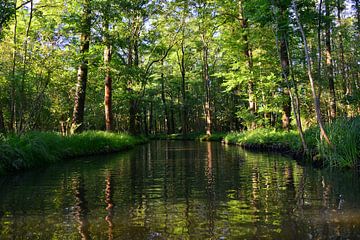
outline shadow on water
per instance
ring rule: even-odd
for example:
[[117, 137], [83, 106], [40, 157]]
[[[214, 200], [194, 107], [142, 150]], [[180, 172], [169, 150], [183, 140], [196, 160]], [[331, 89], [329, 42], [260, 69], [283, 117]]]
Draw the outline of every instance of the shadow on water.
[[154, 141], [124, 154], [91, 157], [52, 166], [45, 170], [29, 172], [19, 175], [0, 178], [0, 239], [255, 239], [360, 239], [360, 179], [357, 173], [337, 171], [318, 170], [298, 165], [294, 160], [274, 154], [248, 152], [236, 147], [224, 146], [218, 143], [183, 141]]

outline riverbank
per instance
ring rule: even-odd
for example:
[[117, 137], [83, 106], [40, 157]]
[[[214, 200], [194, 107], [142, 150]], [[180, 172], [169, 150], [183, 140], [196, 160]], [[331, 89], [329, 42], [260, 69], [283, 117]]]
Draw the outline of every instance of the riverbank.
[[45, 166], [51, 163], [57, 162], [62, 160], [91, 155], [103, 154], [122, 151], [129, 149], [139, 144], [146, 142], [145, 137], [134, 137], [127, 134], [110, 133], [98, 131], [88, 131], [82, 133], [69, 136], [62, 136], [58, 133], [46, 132], [32, 132], [21, 135], [10, 135], [0, 137], [0, 174], [8, 173], [28, 169]]
[[332, 123], [325, 126], [325, 130], [327, 133], [332, 145], [327, 144], [326, 142], [320, 139], [320, 131], [317, 126], [311, 127], [305, 130], [304, 135], [308, 150], [308, 152], [304, 152], [299, 135], [297, 131], [277, 131], [273, 129], [261, 128], [249, 131], [225, 133], [216, 133], [209, 136], [198, 133], [189, 134], [184, 136], [179, 134], [157, 136], [161, 139], [187, 140], [216, 141], [231, 145], [237, 145], [249, 150], [273, 151], [290, 155], [297, 158], [307, 159], [313, 164], [320, 167], [355, 168], [359, 168], [360, 164], [360, 117], [350, 119], [346, 118], [340, 118]]

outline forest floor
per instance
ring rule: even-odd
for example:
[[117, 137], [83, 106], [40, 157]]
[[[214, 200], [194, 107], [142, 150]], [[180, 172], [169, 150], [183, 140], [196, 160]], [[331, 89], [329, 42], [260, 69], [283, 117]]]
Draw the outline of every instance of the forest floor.
[[88, 131], [82, 133], [69, 136], [63, 136], [57, 133], [49, 132], [31, 132], [20, 135], [9, 135], [0, 137], [0, 174], [10, 173], [22, 170], [45, 166], [58, 161], [79, 157], [123, 151], [131, 148], [148, 140], [143, 137], [135, 137], [125, 134], [110, 133], [98, 131]]

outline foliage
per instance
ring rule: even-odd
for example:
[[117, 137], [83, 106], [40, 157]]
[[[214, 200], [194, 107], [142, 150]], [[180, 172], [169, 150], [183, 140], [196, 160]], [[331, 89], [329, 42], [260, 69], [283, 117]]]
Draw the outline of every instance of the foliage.
[[[188, 0], [169, 1], [91, 0], [91, 25], [90, 48], [86, 54], [88, 74], [84, 118], [80, 126], [87, 130], [104, 130], [104, 81], [105, 75], [112, 77], [112, 125], [115, 131], [136, 133], [148, 135], [173, 134], [172, 138], [202, 139], [221, 139], [221, 136], [203, 136], [206, 125], [211, 126], [211, 132], [236, 132], [259, 128], [250, 139], [251, 132], [246, 133], [248, 144], [269, 144], [275, 147], [282, 141], [286, 141], [283, 147], [300, 148], [298, 142], [293, 141], [292, 132], [272, 131], [284, 128], [283, 116], [291, 112], [288, 89], [299, 99], [299, 111], [306, 130], [305, 136], [311, 154], [320, 153], [333, 166], [355, 165], [355, 150], [342, 150], [334, 143], [336, 155], [319, 141], [318, 128], [311, 126], [316, 123], [311, 87], [308, 82], [303, 49], [303, 40], [298, 31], [291, 0], [281, 1], [254, 0], [250, 1], [210, 1]], [[19, 133], [30, 131], [60, 131], [66, 134], [72, 121], [75, 98], [77, 71], [82, 59], [80, 48], [81, 19], [84, 0], [69, 1], [61, 0], [48, 1], [44, 0], [23, 1], [5, 0], [0, 5], [0, 132]], [[331, 2], [329, 15], [319, 7], [319, 2], [311, 0], [297, 0], [299, 18], [310, 47], [309, 52], [313, 66], [312, 71], [321, 103], [320, 109], [324, 122], [334, 121], [329, 116], [330, 100], [329, 78], [333, 75], [335, 84], [334, 88], [338, 116], [354, 117], [360, 114], [359, 55], [359, 7], [350, 9], [350, 4], [358, 6], [355, 0]], [[23, 138], [22, 142], [30, 148], [36, 148], [44, 156], [43, 141]], [[284, 81], [281, 65], [281, 50], [288, 58], [289, 85]], [[340, 164], [335, 159], [341, 158], [337, 154], [349, 156], [352, 160], [348, 163]], [[227, 135], [228, 139], [236, 141], [244, 139], [243, 133]], [[325, 37], [326, 33], [330, 34], [330, 42], [333, 48], [331, 53], [327, 52]], [[105, 65], [104, 51], [108, 46], [111, 51], [111, 60]], [[330, 54], [333, 63], [332, 74], [327, 66], [326, 54]], [[8, 153], [15, 159], [21, 158], [22, 152]], [[206, 108], [212, 117], [206, 120]], [[3, 151], [11, 151], [5, 143]], [[284, 138], [287, 133], [290, 138], [289, 142]], [[346, 141], [352, 142], [353, 138], [349, 136]], [[50, 155], [49, 161], [58, 156]], [[327, 130], [335, 131], [335, 125]], [[342, 142], [335, 137], [334, 142]]]

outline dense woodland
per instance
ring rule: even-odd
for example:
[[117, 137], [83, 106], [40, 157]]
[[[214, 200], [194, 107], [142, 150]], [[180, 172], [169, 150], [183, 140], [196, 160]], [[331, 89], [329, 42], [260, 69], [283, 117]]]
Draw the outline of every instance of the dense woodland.
[[321, 129], [323, 124], [339, 117], [352, 117], [360, 114], [360, 11], [359, 0], [158, 0], [1, 0], [0, 8], [0, 131], [20, 133], [32, 130], [53, 130], [68, 133], [92, 129], [114, 131], [127, 131], [133, 134], [182, 133], [201, 131], [206, 133], [236, 131], [261, 127], [270, 127], [280, 129], [302, 129], [318, 123]]

